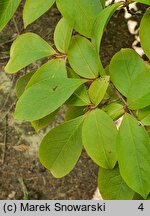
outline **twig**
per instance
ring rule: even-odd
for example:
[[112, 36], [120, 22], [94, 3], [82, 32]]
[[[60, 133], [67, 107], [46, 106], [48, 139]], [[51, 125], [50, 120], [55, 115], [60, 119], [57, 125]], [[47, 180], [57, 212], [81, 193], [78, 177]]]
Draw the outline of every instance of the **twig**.
[[0, 45], [1, 47], [9, 43], [13, 42], [16, 38], [16, 36], [14, 37], [9, 40], [2, 43], [0, 43]]
[[14, 16], [13, 17], [13, 21], [17, 34], [20, 35], [20, 32], [17, 24]]
[[3, 151], [1, 163], [3, 165], [5, 161], [6, 152], [7, 138], [7, 122], [8, 118], [6, 114], [4, 121], [5, 119], [4, 124], [4, 134], [3, 147]]

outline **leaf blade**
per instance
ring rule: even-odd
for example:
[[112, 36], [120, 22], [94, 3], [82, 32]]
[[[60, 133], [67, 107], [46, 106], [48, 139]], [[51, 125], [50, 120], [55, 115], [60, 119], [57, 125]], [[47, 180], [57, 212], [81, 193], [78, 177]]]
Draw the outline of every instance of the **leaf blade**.
[[149, 180], [150, 176], [150, 169], [149, 171], [150, 163], [149, 155], [150, 153], [150, 142], [149, 137], [147, 133], [143, 127], [139, 125], [137, 121], [132, 117], [128, 114], [125, 114], [124, 118], [120, 127], [119, 132], [117, 139], [117, 152], [120, 171], [121, 175], [128, 186], [145, 198], [148, 194], [150, 190], [150, 184]]
[[87, 152], [94, 162], [100, 166], [107, 169], [112, 169], [114, 166], [116, 162], [116, 142], [117, 130], [115, 124], [114, 124], [112, 119], [103, 111], [98, 109], [95, 109], [88, 114], [84, 121], [82, 131], [82, 138], [83, 144]]
[[122, 178], [120, 174], [118, 166], [117, 166], [111, 170], [101, 168], [99, 169], [98, 180], [98, 186], [101, 194], [103, 198], [103, 199], [108, 200], [129, 200], [133, 199], [133, 197], [135, 193], [132, 189], [129, 188]]
[[26, 88], [28, 88], [32, 86], [33, 85], [45, 80], [53, 78], [67, 78], [66, 64], [64, 59], [53, 59], [44, 64], [36, 71], [34, 75], [29, 82]]
[[43, 5], [43, 0], [38, 0], [34, 1], [30, 0], [26, 0], [23, 11], [23, 19], [25, 28], [30, 24], [40, 17], [42, 15], [48, 10], [51, 8], [55, 1], [56, 0], [45, 0]]
[[77, 88], [85, 82], [85, 80], [61, 78], [57, 79], [51, 79], [43, 81], [40, 82], [26, 89], [22, 96], [19, 99], [16, 106], [15, 113], [15, 118], [28, 121], [32, 121], [40, 119], [53, 112], [61, 106], [72, 94]]
[[140, 109], [150, 105], [150, 70], [147, 70], [138, 76], [133, 82], [129, 89], [129, 91], [127, 97], [127, 103], [129, 108], [133, 110], [138, 109]]
[[148, 9], [145, 13], [141, 20], [139, 33], [141, 46], [143, 49], [145, 53], [148, 57], [149, 59], [150, 57], [150, 42], [149, 38], [150, 32], [150, 24], [149, 26], [150, 18], [150, 9]]
[[68, 59], [69, 63], [75, 72], [79, 75], [86, 78], [95, 78], [98, 76], [99, 66], [98, 56], [94, 48], [90, 42], [90, 41], [83, 37], [79, 36], [76, 36], [72, 38], [68, 52]]
[[98, 0], [92, 1], [94, 0], [75, 0], [77, 1], [71, 0], [56, 0], [57, 6], [63, 17], [65, 17], [72, 27], [81, 34], [87, 37], [91, 37], [92, 28], [96, 17], [103, 7], [100, 1]]
[[54, 35], [54, 39], [55, 45], [58, 50], [63, 53], [67, 53], [69, 46], [70, 42], [73, 29], [70, 25], [65, 18], [61, 18], [57, 25], [55, 29]]
[[22, 0], [0, 0], [0, 31], [4, 30], [3, 29], [12, 17], [15, 12], [17, 9], [21, 1]]
[[5, 67], [5, 71], [8, 73], [15, 73], [26, 66], [39, 59], [51, 55], [55, 54], [55, 52], [47, 42], [45, 41], [39, 36], [33, 33], [25, 33], [21, 35], [13, 42], [13, 43], [11, 47], [10, 54], [10, 59], [9, 61]]
[[72, 170], [80, 156], [82, 148], [81, 131], [83, 119], [83, 116], [77, 118], [67, 122], [53, 129], [45, 136], [40, 145], [39, 152], [39, 157], [41, 162], [46, 168], [50, 170], [54, 177], [60, 178], [64, 176], [70, 172]]
[[135, 78], [144, 71], [145, 67], [144, 61], [141, 58], [136, 52], [131, 49], [121, 49], [119, 52], [114, 55], [111, 61], [109, 69], [110, 73], [111, 79], [113, 83], [120, 92], [125, 96], [127, 96], [129, 89], [130, 86]]
[[89, 89], [89, 96], [91, 100], [92, 103], [96, 105], [94, 106], [98, 106], [98, 105], [102, 100], [104, 97], [109, 84], [109, 78], [111, 77], [107, 76], [105, 76], [101, 78], [94, 81], [91, 85]]

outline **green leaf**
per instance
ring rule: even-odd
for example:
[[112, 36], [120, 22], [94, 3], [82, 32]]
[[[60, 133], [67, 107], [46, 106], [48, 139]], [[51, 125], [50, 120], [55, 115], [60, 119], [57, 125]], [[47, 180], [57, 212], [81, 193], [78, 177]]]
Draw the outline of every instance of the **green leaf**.
[[55, 45], [58, 50], [59, 51], [63, 53], [67, 53], [69, 46], [70, 42], [73, 29], [72, 28], [68, 22], [65, 18], [61, 18], [57, 25], [55, 29], [54, 36], [54, 41]]
[[100, 1], [101, 0], [75, 0], [77, 1], [71, 0], [56, 0], [57, 6], [62, 15], [63, 15], [74, 29], [81, 34], [82, 34], [87, 37], [91, 37], [92, 28], [96, 17], [102, 9], [103, 7]]
[[68, 99], [67, 104], [73, 106], [86, 106], [90, 104], [91, 104], [91, 102], [89, 98], [88, 93], [86, 89], [85, 85], [80, 86], [75, 92], [74, 92], [72, 96]]
[[109, 78], [111, 77], [107, 76], [102, 77], [104, 78], [97, 79], [92, 83], [89, 89], [89, 95], [92, 103], [96, 105], [94, 106], [96, 106], [101, 102], [104, 97], [106, 93], [106, 91], [108, 87], [109, 83]]
[[114, 55], [111, 61], [109, 68], [111, 79], [116, 88], [125, 96], [127, 96], [129, 88], [135, 78], [144, 71], [145, 67], [144, 61], [141, 58], [134, 50], [130, 49], [121, 49], [119, 52]]
[[38, 132], [42, 129], [49, 125], [56, 115], [59, 109], [57, 109], [57, 110], [46, 116], [41, 119], [31, 122], [31, 123], [33, 127], [36, 131], [37, 132]]
[[94, 78], [98, 77], [99, 65], [99, 57], [90, 41], [85, 38], [81, 36], [76, 36], [72, 38], [68, 52], [68, 57], [69, 63], [75, 72], [79, 75], [86, 78]]
[[116, 142], [117, 130], [115, 125], [112, 119], [103, 111], [99, 109], [95, 109], [88, 114], [83, 124], [82, 134], [82, 138], [83, 144], [87, 152], [94, 162], [98, 164], [100, 166], [107, 169], [110, 169], [114, 167], [116, 162]]
[[35, 0], [37, 1], [30, 0], [26, 0], [24, 7], [23, 14], [23, 19], [25, 28], [30, 24], [40, 17], [42, 15], [48, 10], [49, 10], [55, 1], [56, 0], [44, 0], [44, 2], [43, 4], [43, 0]]
[[123, 115], [125, 111], [124, 112], [124, 108], [123, 105], [119, 103], [114, 102], [112, 103], [111, 103], [103, 107], [103, 110], [114, 120], [116, 120]]
[[54, 177], [60, 178], [68, 174], [74, 167], [78, 160], [81, 153], [82, 147], [81, 130], [82, 128], [83, 116], [77, 118], [67, 122], [53, 129], [45, 136], [40, 145], [39, 152], [39, 158], [41, 163], [49, 170], [50, 170]]
[[142, 4], [150, 5], [150, 0], [134, 0], [137, 2], [144, 3]]
[[42, 81], [52, 78], [67, 78], [66, 64], [64, 59], [53, 59], [49, 61], [40, 67], [34, 75], [29, 82], [27, 86], [27, 88], [32, 86], [33, 85], [41, 82]]
[[145, 198], [146, 198], [148, 194], [150, 191], [150, 180], [149, 182], [150, 176], [150, 142], [149, 137], [147, 133], [144, 128], [140, 125], [139, 124], [137, 120], [128, 114], [125, 114], [122, 123], [120, 127], [118, 136], [117, 141], [117, 153], [120, 171], [121, 175], [128, 186]]
[[18, 37], [13, 43], [11, 47], [10, 54], [10, 59], [8, 63], [5, 68], [5, 71], [8, 73], [15, 73], [21, 69], [25, 67], [35, 61], [44, 57], [49, 56], [55, 54], [55, 52], [47, 42], [45, 41], [39, 36], [33, 33], [26, 33], [19, 36]]
[[150, 106], [146, 107], [145, 108], [138, 111], [138, 116], [139, 120], [145, 125], [148, 126], [150, 125]]
[[100, 12], [98, 16], [97, 16], [93, 26], [92, 35], [92, 42], [96, 48], [98, 54], [99, 54], [100, 46], [100, 45], [104, 31], [106, 26], [114, 12], [123, 4], [121, 3], [118, 3], [114, 4], [105, 8], [105, 9]]
[[149, 59], [150, 57], [150, 42], [149, 38], [150, 32], [150, 9], [148, 9], [145, 13], [143, 17], [142, 18], [140, 25], [139, 35], [140, 37], [140, 42], [143, 49], [145, 53], [148, 57]]
[[4, 30], [3, 29], [12, 17], [15, 12], [17, 9], [21, 1], [22, 0], [0, 0], [0, 31]]
[[26, 87], [28, 83], [32, 76], [33, 76], [34, 72], [29, 72], [31, 73], [28, 73], [18, 79], [16, 83], [16, 94], [18, 98], [22, 95], [25, 90]]
[[68, 109], [65, 114], [65, 120], [68, 121], [72, 119], [77, 118], [77, 117], [82, 115], [85, 114], [86, 110], [85, 112], [85, 107], [75, 107], [71, 106], [69, 107], [68, 108]]
[[74, 79], [60, 78], [51, 78], [40, 82], [26, 89], [22, 96], [19, 99], [17, 103], [15, 113], [15, 118], [28, 121], [32, 121], [40, 119], [48, 115], [53, 112], [61, 106], [73, 93], [77, 88], [85, 82], [85, 80]]
[[136, 78], [133, 82], [129, 89], [129, 94], [128, 92], [127, 99], [128, 107], [133, 110], [138, 109], [144, 108], [145, 107], [149, 105], [150, 105], [150, 71], [145, 71]]
[[101, 194], [104, 200], [132, 200], [135, 193], [132, 189], [129, 188], [122, 178], [120, 174], [118, 166], [110, 170], [101, 168], [99, 169], [98, 180], [98, 186]]

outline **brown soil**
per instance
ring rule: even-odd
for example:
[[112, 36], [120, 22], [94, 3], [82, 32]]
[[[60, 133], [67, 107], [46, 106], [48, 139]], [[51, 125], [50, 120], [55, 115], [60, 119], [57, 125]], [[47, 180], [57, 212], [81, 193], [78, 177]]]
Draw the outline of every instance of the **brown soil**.
[[[17, 35], [17, 29], [15, 28], [14, 21], [11, 21], [0, 35], [0, 82], [0, 114], [1, 118], [0, 127], [0, 188], [0, 199], [79, 199], [83, 200], [92, 199], [94, 193], [97, 187], [97, 177], [98, 167], [93, 163], [84, 150], [83, 151], [79, 161], [73, 171], [65, 177], [61, 179], [56, 179], [40, 164], [37, 156], [38, 152], [38, 144], [45, 133], [48, 129], [36, 134], [32, 127], [27, 123], [18, 122], [13, 119], [13, 112], [16, 99], [15, 92], [15, 82], [18, 77], [29, 70], [34, 69], [34, 70], [41, 65], [41, 60], [31, 66], [26, 68], [19, 74], [13, 76], [4, 74], [3, 67], [7, 61], [9, 56], [8, 53], [12, 39]], [[111, 20], [104, 35], [101, 50], [101, 55], [104, 66], [108, 65], [112, 56], [123, 47], [131, 47], [134, 40], [135, 36], [130, 34], [127, 25], [127, 21], [124, 17], [124, 11], [120, 11], [115, 14]], [[40, 35], [53, 45], [53, 37], [54, 27], [60, 18], [60, 14], [54, 6], [53, 8], [26, 29], [25, 31], [32, 31]], [[21, 6], [14, 16], [14, 18], [20, 32], [22, 32], [22, 18], [21, 20], [22, 7]], [[63, 121], [64, 109], [57, 116], [55, 120], [49, 127], [49, 129]], [[142, 16], [135, 16], [133, 19], [139, 22]]]

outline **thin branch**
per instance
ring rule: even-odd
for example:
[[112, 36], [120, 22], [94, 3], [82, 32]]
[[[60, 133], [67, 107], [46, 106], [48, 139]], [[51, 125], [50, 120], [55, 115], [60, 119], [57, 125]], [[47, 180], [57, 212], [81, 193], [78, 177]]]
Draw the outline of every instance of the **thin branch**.
[[14, 16], [13, 17], [13, 21], [17, 34], [20, 35], [20, 32], [17, 24]]
[[0, 43], [0, 45], [1, 47], [9, 43], [12, 43], [16, 38], [16, 36], [2, 43]]

